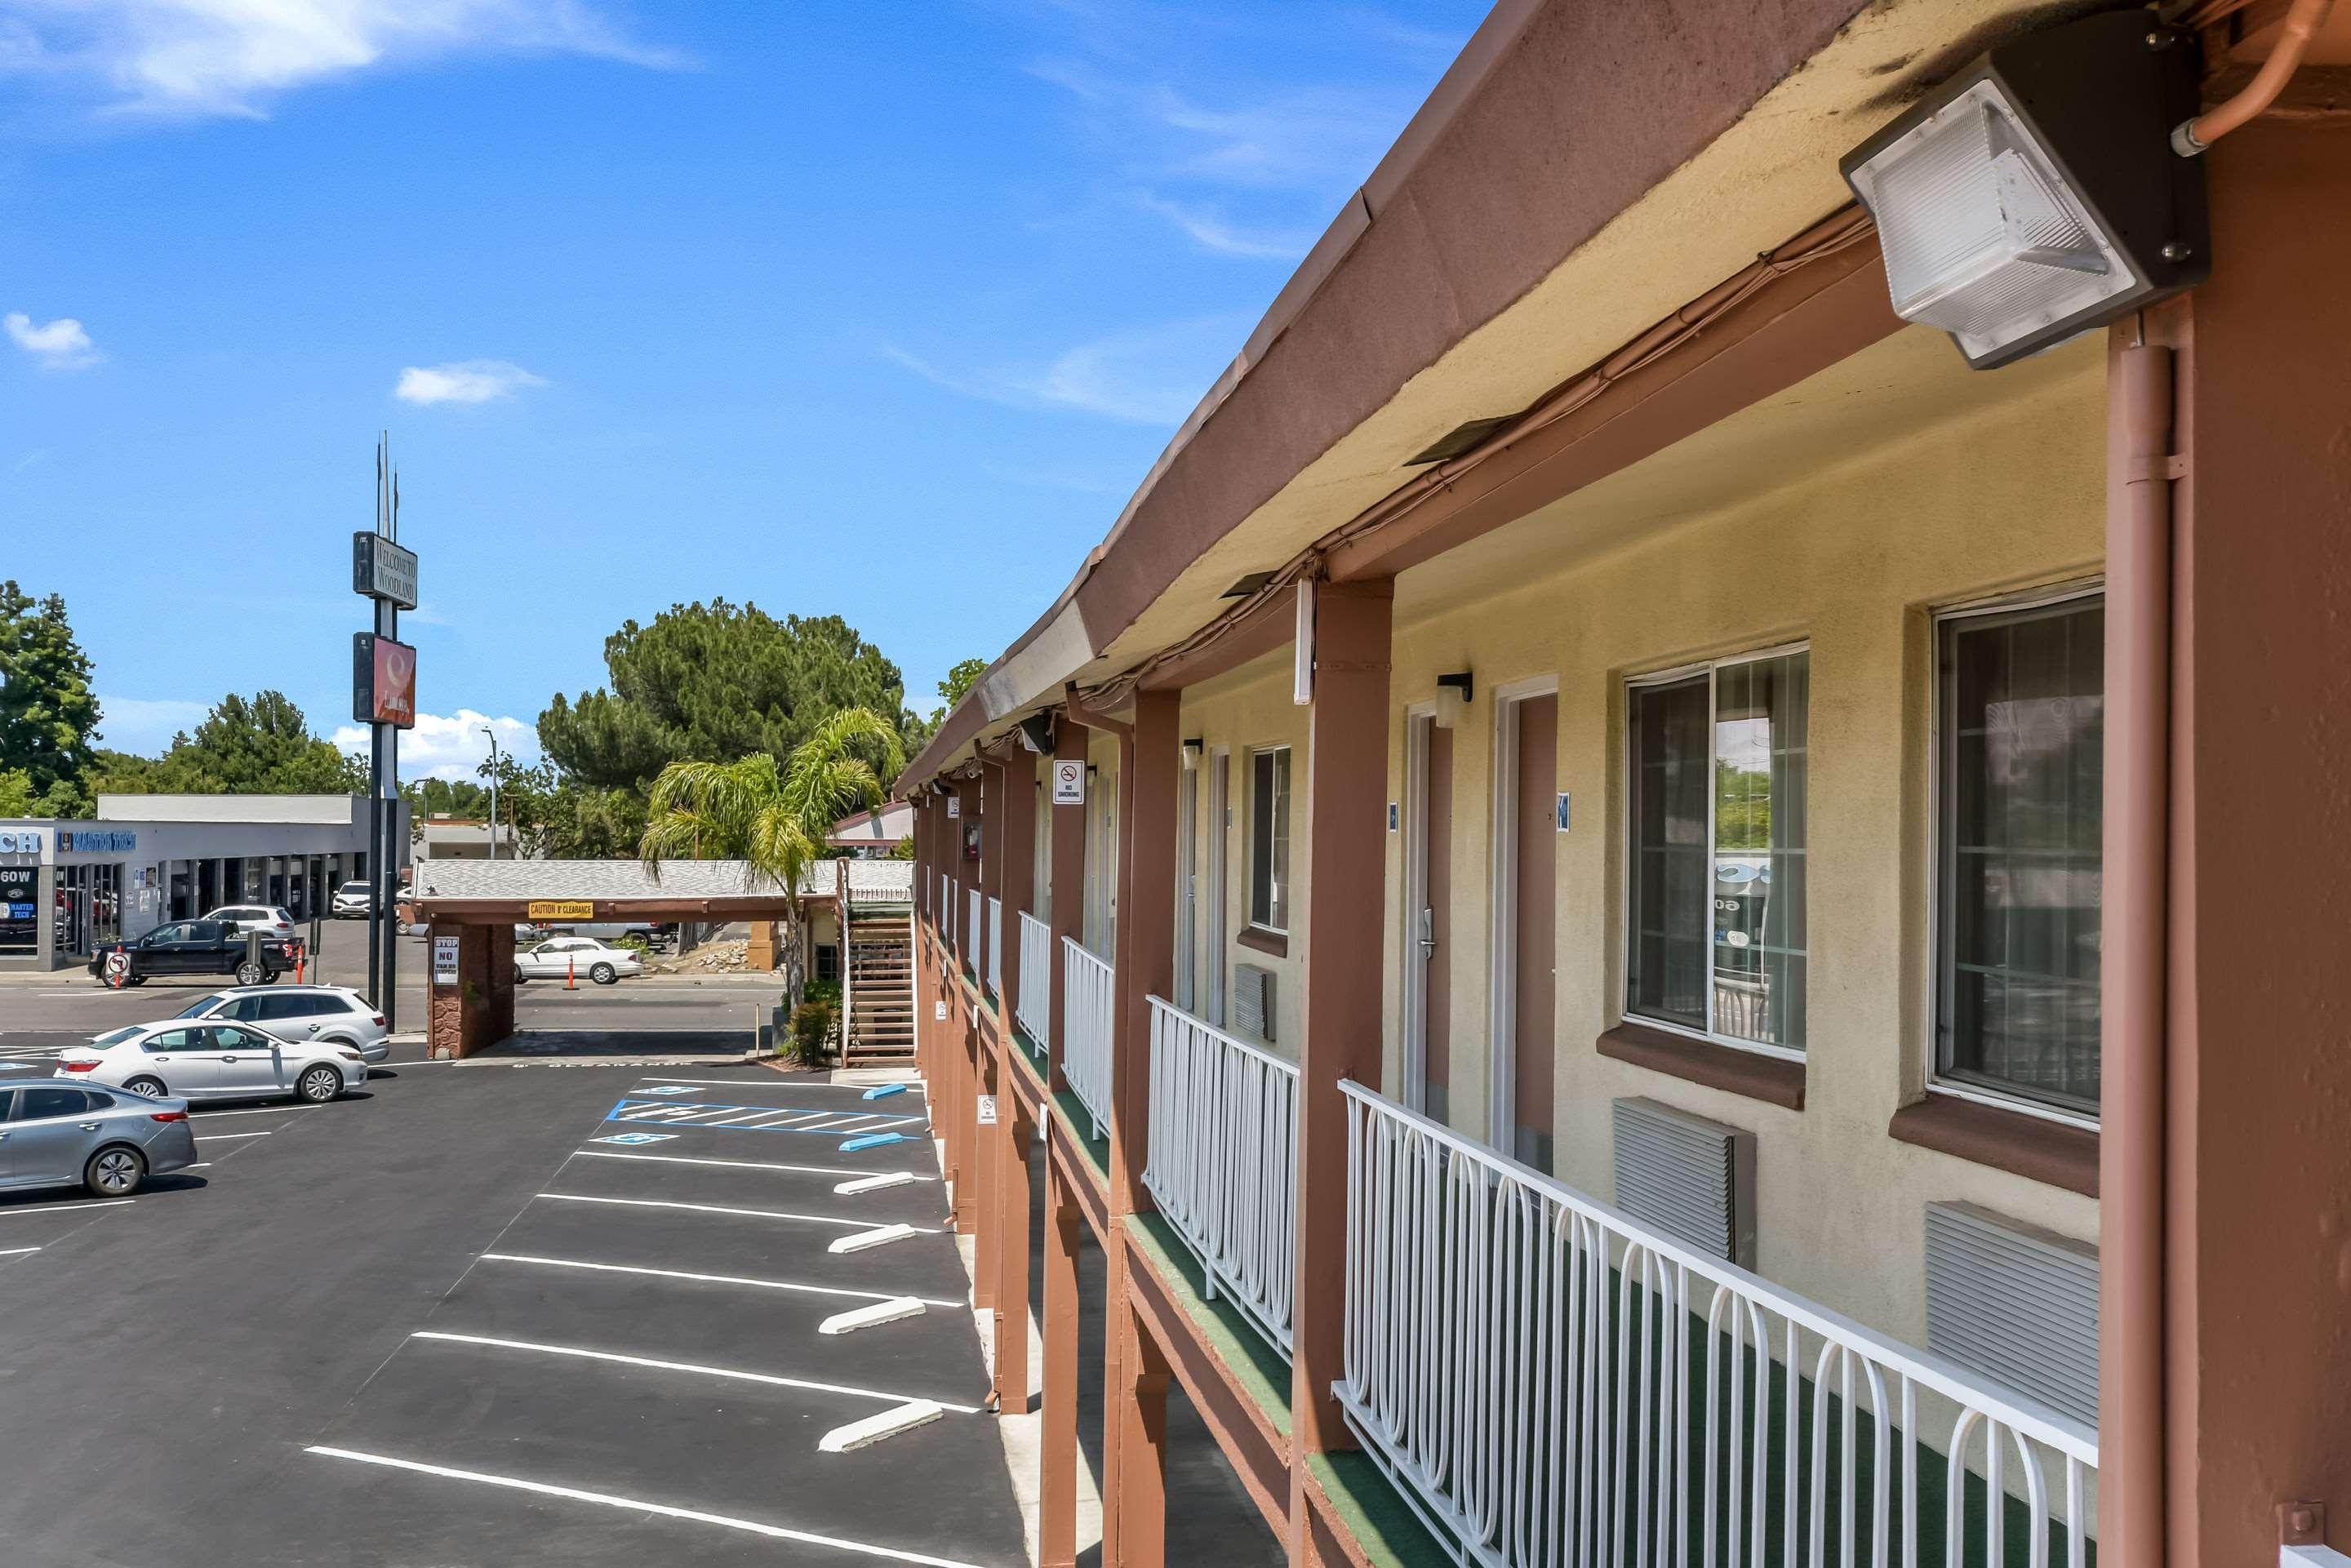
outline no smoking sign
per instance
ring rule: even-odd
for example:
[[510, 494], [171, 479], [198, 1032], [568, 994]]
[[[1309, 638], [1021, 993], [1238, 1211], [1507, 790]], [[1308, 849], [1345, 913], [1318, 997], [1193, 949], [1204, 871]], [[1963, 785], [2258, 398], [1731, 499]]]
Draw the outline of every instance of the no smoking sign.
[[1052, 800], [1055, 805], [1082, 805], [1085, 798], [1086, 764], [1081, 759], [1056, 759], [1052, 765]]

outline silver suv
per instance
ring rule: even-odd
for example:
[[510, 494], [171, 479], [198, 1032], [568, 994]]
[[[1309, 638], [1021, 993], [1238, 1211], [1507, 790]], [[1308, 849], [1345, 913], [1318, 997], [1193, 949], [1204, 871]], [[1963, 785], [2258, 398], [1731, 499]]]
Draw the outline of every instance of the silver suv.
[[252, 1023], [272, 1035], [293, 1043], [341, 1044], [358, 1050], [368, 1064], [385, 1061], [390, 1053], [388, 1020], [357, 993], [343, 988], [318, 986], [235, 987], [203, 997], [183, 1009], [176, 1017]]

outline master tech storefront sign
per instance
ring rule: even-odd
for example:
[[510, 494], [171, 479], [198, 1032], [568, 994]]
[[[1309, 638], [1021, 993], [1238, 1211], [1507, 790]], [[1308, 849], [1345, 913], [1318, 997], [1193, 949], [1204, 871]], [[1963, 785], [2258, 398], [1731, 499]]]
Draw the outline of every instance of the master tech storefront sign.
[[59, 830], [57, 833], [59, 853], [129, 852], [137, 850], [136, 831], [117, 830]]

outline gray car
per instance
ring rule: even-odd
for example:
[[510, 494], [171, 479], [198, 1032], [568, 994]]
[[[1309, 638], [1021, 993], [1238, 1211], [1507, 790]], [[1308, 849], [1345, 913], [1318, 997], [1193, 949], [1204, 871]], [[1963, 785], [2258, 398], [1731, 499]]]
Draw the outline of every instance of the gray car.
[[146, 1096], [118, 1088], [60, 1083], [22, 1082], [0, 1086], [0, 1187], [23, 1188], [80, 1184], [97, 1197], [121, 1197], [134, 1192], [148, 1176], [182, 1169], [195, 1163], [195, 1145], [185, 1100]]
[[358, 1050], [368, 1063], [385, 1061], [390, 1052], [388, 1019], [356, 992], [340, 987], [281, 986], [236, 988], [206, 995], [187, 1005], [175, 1015], [177, 1019], [219, 1020], [257, 1024], [269, 1034], [290, 1042], [348, 1046]]

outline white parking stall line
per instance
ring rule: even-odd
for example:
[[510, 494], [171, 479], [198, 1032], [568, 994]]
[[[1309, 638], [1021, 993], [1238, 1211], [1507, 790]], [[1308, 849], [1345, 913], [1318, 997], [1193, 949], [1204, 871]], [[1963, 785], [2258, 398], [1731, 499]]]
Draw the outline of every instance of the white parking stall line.
[[128, 1206], [139, 1200], [130, 1198], [122, 1199], [78, 1201], [26, 1206], [0, 1209], [0, 1218], [15, 1218], [31, 1214], [42, 1214], [77, 1209]]
[[845, 1113], [837, 1113], [833, 1116], [802, 1125], [799, 1130], [808, 1132], [864, 1130], [858, 1124], [876, 1120], [874, 1113], [869, 1111]]
[[201, 1112], [191, 1113], [193, 1119], [208, 1119], [215, 1117], [306, 1113], [318, 1108], [307, 1105], [267, 1107], [204, 1113]]
[[799, 1542], [925, 1568], [980, 1568], [979, 1564], [802, 1531], [760, 1521], [578, 1489], [320, 1445], [306, 1448], [306, 1453], [593, 1504], [631, 1512], [653, 1514], [727, 1528], [772, 1538]]
[[[711, 1126], [726, 1126], [762, 1121], [778, 1113], [773, 1109], [762, 1108], [742, 1115], [732, 1116], [706, 1124]], [[739, 1107], [728, 1107], [727, 1110], [739, 1110]]]
[[207, 1133], [204, 1137], [211, 1140], [245, 1139], [273, 1135], [273, 1130], [260, 1130], [248, 1132], [227, 1132]]
[[[655, 1084], [705, 1084], [737, 1088], [770, 1085], [793, 1091], [837, 1089], [851, 1090], [862, 1092], [873, 1085], [828, 1082], [785, 1078], [769, 1073], [768, 1076], [732, 1080], [703, 1080], [664, 1077], [661, 1078], [641, 1077], [638, 1082]], [[925, 1092], [921, 1084], [908, 1084], [907, 1092], [919, 1094]]]
[[20, 1248], [0, 1249], [0, 1257], [19, 1256], [37, 1252], [44, 1249], [37, 1247], [22, 1247]]
[[870, 1220], [672, 1201], [542, 1192], [534, 1196], [539, 1198], [626, 1207], [693, 1211], [742, 1217], [789, 1220], [842, 1227], [854, 1231], [869, 1228]]
[[[831, 1167], [751, 1161], [616, 1153], [580, 1149], [573, 1156], [761, 1170], [836, 1176], [862, 1176], [864, 1173], [847, 1167]], [[933, 1181], [935, 1177], [910, 1173], [893, 1173], [893, 1180]]]
[[[895, 1406], [915, 1401], [925, 1396], [809, 1380], [783, 1375], [665, 1360], [580, 1347], [444, 1332], [417, 1331], [410, 1338], [536, 1353], [872, 1399]], [[933, 1400], [940, 1408], [968, 1414], [978, 1414], [978, 1406]]]
[[[485, 1252], [478, 1260], [512, 1263], [778, 1290], [784, 1291], [872, 1301], [899, 1300], [893, 1293], [816, 1285], [761, 1278], [722, 1275], [539, 1256]], [[967, 1308], [968, 1301], [920, 1298], [925, 1306], [954, 1310]]]

